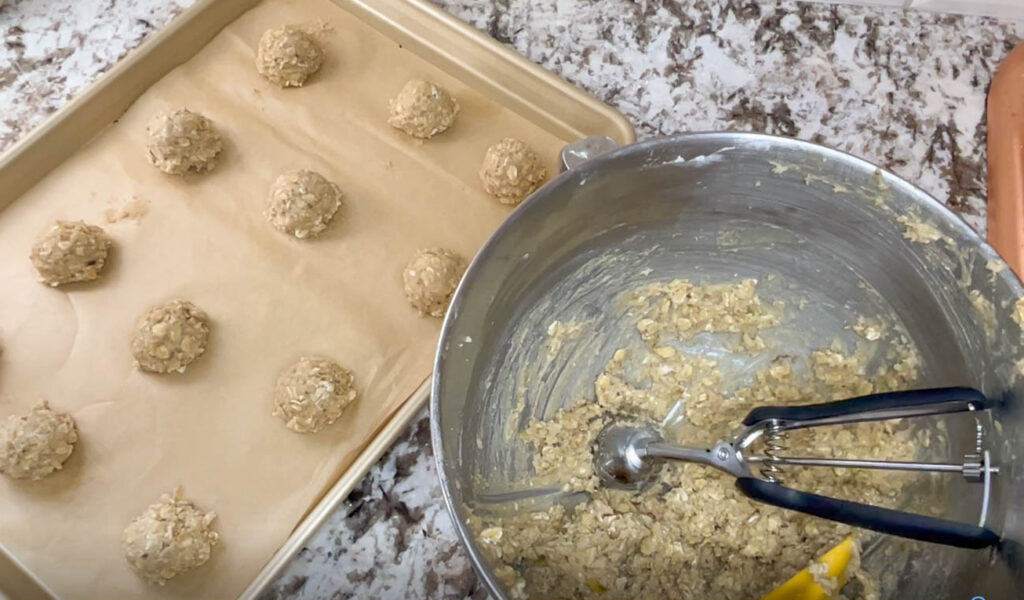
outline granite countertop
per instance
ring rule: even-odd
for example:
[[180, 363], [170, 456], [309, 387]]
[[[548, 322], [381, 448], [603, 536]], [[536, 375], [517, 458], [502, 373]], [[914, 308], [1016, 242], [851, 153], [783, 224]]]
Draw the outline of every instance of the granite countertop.
[[[984, 103], [987, 86], [998, 61], [1024, 37], [1024, 22], [900, 11], [894, 9], [746, 0], [433, 0], [436, 4], [619, 109], [634, 123], [641, 138], [681, 132], [724, 129], [761, 131], [807, 139], [842, 149], [893, 170], [949, 205], [978, 231], [984, 231], [986, 182]], [[295, 559], [267, 597], [292, 599], [397, 598], [485, 598], [442, 504], [432, 459], [426, 414], [415, 419], [410, 428]], [[0, 9], [0, 103], [4, 108], [0, 130], [0, 150], [12, 144], [145, 38], [191, 4], [191, 0], [8, 0]]]

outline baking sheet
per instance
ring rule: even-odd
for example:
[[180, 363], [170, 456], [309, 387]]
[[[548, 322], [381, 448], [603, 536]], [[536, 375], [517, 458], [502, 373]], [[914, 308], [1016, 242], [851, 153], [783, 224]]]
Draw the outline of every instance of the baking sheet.
[[[309, 509], [428, 373], [440, 321], [417, 317], [401, 295], [400, 269], [417, 248], [442, 244], [470, 257], [509, 211], [482, 193], [475, 173], [485, 148], [504, 135], [518, 136], [538, 150], [553, 174], [563, 141], [444, 74], [326, 0], [272, 0], [241, 16], [192, 59], [156, 83], [114, 126], [0, 213], [0, 415], [24, 412], [40, 397], [74, 414], [81, 438], [64, 471], [38, 483], [0, 479], [0, 538], [11, 552], [63, 598], [228, 598], [239, 594]], [[178, 484], [203, 509], [216, 511], [221, 541], [209, 563], [160, 589], [144, 584], [129, 571], [120, 554], [120, 533], [129, 520]], [[270, 415], [270, 390], [279, 371], [306, 352], [328, 355], [354, 371], [361, 398], [337, 424], [316, 435], [295, 435]], [[179, 297], [193, 301], [210, 315], [212, 327], [208, 351], [184, 375], [155, 376], [133, 370], [128, 345], [135, 318], [152, 304]], [[116, 243], [100, 281], [55, 289], [38, 284], [27, 256], [35, 236], [58, 217], [102, 224]], [[145, 159], [145, 123], [156, 111], [183, 105], [211, 117], [222, 133], [226, 148], [212, 173], [180, 179], [161, 174]], [[262, 213], [267, 188], [280, 171], [311, 167], [341, 185], [346, 200], [335, 222], [315, 241], [292, 240], [268, 226]], [[284, 23], [312, 24], [323, 19], [328, 62], [304, 89], [279, 90], [259, 78], [252, 65], [254, 46], [264, 29]], [[386, 126], [386, 101], [412, 76], [435, 80], [456, 95], [463, 110], [450, 132], [421, 144]]]

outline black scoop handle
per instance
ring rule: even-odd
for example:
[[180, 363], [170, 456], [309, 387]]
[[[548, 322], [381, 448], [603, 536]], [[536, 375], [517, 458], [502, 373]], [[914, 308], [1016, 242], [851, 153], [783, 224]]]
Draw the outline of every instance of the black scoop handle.
[[803, 492], [775, 483], [751, 477], [741, 477], [736, 480], [736, 487], [749, 498], [775, 506], [862, 528], [905, 538], [963, 548], [976, 549], [990, 547], [999, 543], [1001, 537], [990, 529], [954, 521], [931, 517]]
[[784, 430], [830, 424], [849, 423], [951, 413], [990, 408], [990, 401], [980, 391], [965, 387], [946, 387], [929, 389], [891, 392], [868, 395], [827, 403], [797, 406], [766, 406], [753, 409], [743, 421], [743, 425], [750, 426], [770, 420], [782, 421]]

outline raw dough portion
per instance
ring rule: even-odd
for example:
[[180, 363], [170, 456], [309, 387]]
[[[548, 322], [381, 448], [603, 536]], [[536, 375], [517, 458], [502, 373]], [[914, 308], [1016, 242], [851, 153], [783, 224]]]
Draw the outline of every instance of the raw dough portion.
[[278, 177], [272, 185], [268, 199], [266, 216], [269, 222], [277, 229], [301, 239], [316, 236], [325, 229], [341, 205], [342, 192], [337, 185], [329, 181], [318, 173], [308, 170], [292, 170], [284, 173]]
[[547, 177], [547, 172], [536, 153], [523, 142], [513, 138], [504, 138], [486, 151], [479, 173], [481, 180], [486, 191], [504, 204], [516, 205], [539, 187]]
[[897, 221], [905, 226], [903, 237], [914, 242], [924, 244], [928, 244], [946, 237], [932, 224], [914, 217], [904, 215], [897, 218]]
[[558, 320], [554, 320], [549, 326], [547, 330], [547, 358], [552, 361], [557, 357], [567, 342], [571, 342], [580, 338], [586, 325], [586, 322], [569, 321], [565, 322]]
[[389, 102], [390, 115], [388, 120], [389, 124], [411, 136], [423, 139], [427, 139], [446, 130], [453, 124], [460, 107], [445, 89], [433, 83], [421, 80], [410, 80], [403, 87], [399, 94]]
[[147, 582], [163, 586], [171, 578], [201, 565], [209, 559], [213, 548], [217, 543], [220, 536], [210, 527], [217, 514], [211, 512], [203, 513], [190, 501], [182, 498], [182, 492], [179, 487], [173, 495], [163, 494], [158, 503], [151, 505], [125, 528], [122, 538], [122, 547], [125, 558], [132, 570]]
[[54, 411], [50, 409], [46, 401], [41, 401], [26, 415], [8, 417], [7, 421], [0, 427], [0, 471], [11, 478], [38, 480], [61, 468], [63, 464], [70, 456], [78, 437], [74, 421], [68, 413]]
[[172, 111], [160, 113], [151, 120], [147, 128], [149, 143], [147, 149], [150, 162], [164, 173], [182, 175], [189, 171], [200, 172], [207, 171], [215, 167], [215, 158], [222, 149], [222, 142], [219, 134], [209, 119], [202, 115], [183, 108]]
[[302, 357], [279, 376], [274, 392], [274, 406], [273, 415], [285, 421], [285, 425], [291, 430], [302, 433], [315, 433], [330, 425], [339, 418], [347, 406], [356, 399], [357, 393], [354, 387], [354, 377], [352, 373], [331, 360], [319, 357]]
[[408, 263], [403, 273], [404, 292], [410, 305], [418, 311], [420, 315], [429, 315], [435, 317], [443, 317], [450, 303], [451, 297], [459, 283], [466, 268], [466, 261], [459, 255], [449, 250], [441, 248], [432, 248], [419, 251], [415, 257]]
[[258, 73], [271, 82], [282, 87], [301, 87], [309, 77], [320, 69], [325, 57], [324, 52], [316, 38], [307, 32], [292, 26], [283, 26], [278, 28], [268, 30], [260, 37], [256, 58], [256, 66]]
[[131, 342], [131, 350], [136, 366], [142, 370], [157, 373], [184, 372], [187, 366], [203, 353], [207, 344], [209, 328], [207, 315], [192, 303], [182, 300], [175, 300], [151, 308], [138, 320], [136, 332]]
[[104, 265], [112, 241], [100, 227], [87, 224], [82, 221], [72, 222], [58, 221], [37, 240], [31, 251], [30, 258], [38, 273], [42, 282], [54, 287], [67, 283], [96, 280]]
[[980, 290], [975, 289], [970, 291], [968, 295], [970, 302], [980, 318], [987, 335], [992, 335], [995, 331], [998, 324], [998, 320], [994, 303], [983, 295]]
[[1011, 314], [1012, 319], [1020, 326], [1024, 329], [1024, 298], [1020, 298], [1015, 302], [1013, 310]]

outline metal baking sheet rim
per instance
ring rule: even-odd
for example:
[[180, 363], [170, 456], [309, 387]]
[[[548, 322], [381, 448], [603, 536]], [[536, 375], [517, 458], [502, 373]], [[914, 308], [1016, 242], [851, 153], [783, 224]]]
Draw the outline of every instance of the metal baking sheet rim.
[[[632, 125], [622, 114], [465, 23], [423, 0], [406, 0], [374, 4], [374, 0], [334, 0], [345, 5], [367, 23], [406, 45], [412, 53], [442, 58], [440, 67], [461, 77], [471, 79], [528, 118], [559, 128], [563, 136], [607, 135], [624, 145], [636, 140]], [[226, 26], [262, 0], [200, 0], [137, 48], [0, 156], [0, 210], [6, 207], [113, 122], [152, 84], [194, 55]], [[429, 377], [382, 426], [378, 434], [337, 481], [315, 504], [280, 548], [238, 599], [257, 600], [319, 527], [398, 438], [429, 400]], [[55, 594], [0, 544], [0, 598], [56, 598]], [[441, 25], [451, 48], [443, 49], [424, 37], [432, 33], [425, 23]], [[499, 74], [492, 67], [504, 63], [506, 68]]]

